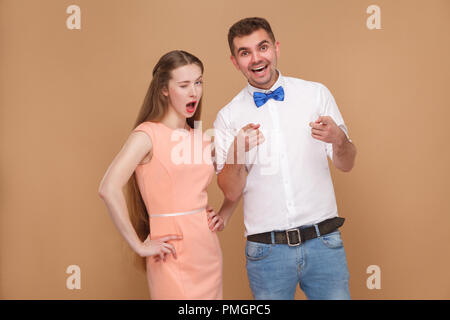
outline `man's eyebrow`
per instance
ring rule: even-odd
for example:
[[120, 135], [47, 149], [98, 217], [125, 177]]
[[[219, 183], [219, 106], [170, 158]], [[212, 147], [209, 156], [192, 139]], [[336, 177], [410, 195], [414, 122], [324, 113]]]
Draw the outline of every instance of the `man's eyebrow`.
[[[270, 43], [269, 42], [268, 40], [263, 40], [257, 44], [257, 47], [259, 47], [266, 43]], [[246, 47], [240, 47], [237, 51], [237, 53], [242, 52], [240, 51], [248, 50], [248, 48]]]
[[[179, 81], [175, 83], [189, 83], [192, 81], [188, 80], [183, 80], [185, 81]], [[201, 75], [195, 80], [193, 81], [196, 81], [202, 78], [203, 75]]]
[[240, 51], [248, 50], [248, 48], [244, 47], [240, 47], [237, 51], [237, 53], [242, 52]]
[[260, 42], [257, 46], [259, 47], [266, 43], [270, 43], [269, 42], [268, 40], [264, 40]]

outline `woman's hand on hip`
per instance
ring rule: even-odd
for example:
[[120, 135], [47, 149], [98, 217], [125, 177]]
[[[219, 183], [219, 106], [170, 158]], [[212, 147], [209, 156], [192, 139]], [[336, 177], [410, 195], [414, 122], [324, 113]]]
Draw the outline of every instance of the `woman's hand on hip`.
[[181, 240], [183, 236], [175, 235], [170, 235], [154, 239], [150, 239], [150, 234], [143, 243], [138, 253], [142, 257], [153, 257], [156, 262], [161, 260], [165, 261], [167, 256], [171, 254], [177, 259], [176, 251], [173, 245], [167, 242], [171, 240]]
[[208, 205], [207, 209], [208, 221], [208, 225], [210, 229], [212, 232], [217, 231], [221, 231], [224, 229], [225, 225], [224, 219], [219, 215], [221, 214], [216, 213], [213, 208]]

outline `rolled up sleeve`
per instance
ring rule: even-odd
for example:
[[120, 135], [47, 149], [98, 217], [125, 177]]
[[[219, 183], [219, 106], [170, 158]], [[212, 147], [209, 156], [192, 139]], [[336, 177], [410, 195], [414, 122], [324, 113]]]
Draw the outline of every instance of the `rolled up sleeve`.
[[228, 111], [224, 107], [218, 114], [214, 123], [214, 144], [215, 152], [216, 170], [216, 174], [220, 173], [224, 166], [227, 158], [227, 153], [234, 139], [233, 129], [231, 128], [229, 115]]
[[[321, 91], [320, 96], [321, 102], [323, 109], [323, 116], [329, 116], [333, 119], [337, 126], [341, 128], [347, 137], [351, 142], [348, 132], [348, 130], [345, 124], [342, 116], [337, 105], [333, 96], [327, 87], [320, 83], [320, 89]], [[326, 143], [326, 151], [328, 156], [332, 161], [333, 157], [333, 148], [331, 143]]]

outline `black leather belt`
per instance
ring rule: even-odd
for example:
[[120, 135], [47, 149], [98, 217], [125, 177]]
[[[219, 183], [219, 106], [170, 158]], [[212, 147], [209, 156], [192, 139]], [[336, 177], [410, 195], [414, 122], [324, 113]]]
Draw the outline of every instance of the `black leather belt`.
[[[318, 237], [316, 230], [314, 225], [306, 228], [299, 227], [283, 231], [274, 231], [274, 244], [287, 244], [290, 246], [297, 246], [304, 242]], [[344, 224], [345, 218], [339, 217], [335, 217], [330, 219], [325, 220], [317, 224], [321, 236], [333, 232]], [[266, 233], [255, 234], [247, 236], [247, 240], [255, 242], [263, 243], [268, 244], [272, 244], [271, 232], [264, 232]]]

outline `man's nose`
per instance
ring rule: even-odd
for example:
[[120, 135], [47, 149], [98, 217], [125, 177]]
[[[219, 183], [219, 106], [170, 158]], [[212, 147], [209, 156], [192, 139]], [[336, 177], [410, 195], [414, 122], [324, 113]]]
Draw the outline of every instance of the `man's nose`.
[[258, 51], [254, 51], [251, 56], [252, 58], [252, 64], [254, 64], [260, 61], [260, 55]]

